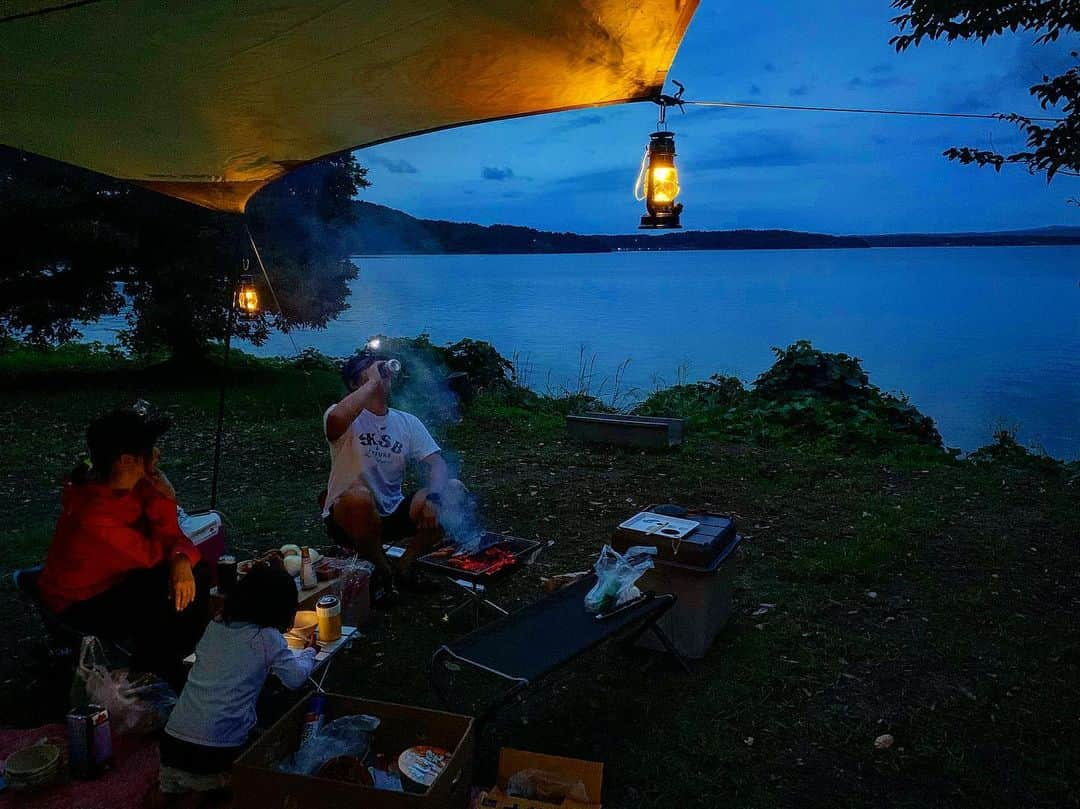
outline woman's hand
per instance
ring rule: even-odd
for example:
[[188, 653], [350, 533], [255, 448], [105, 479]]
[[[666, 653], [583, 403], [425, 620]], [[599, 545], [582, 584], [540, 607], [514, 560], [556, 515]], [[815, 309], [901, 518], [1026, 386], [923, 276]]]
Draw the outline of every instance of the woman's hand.
[[190, 561], [186, 556], [179, 555], [173, 558], [171, 565], [170, 578], [171, 593], [177, 612], [181, 612], [187, 608], [195, 598], [196, 586]]

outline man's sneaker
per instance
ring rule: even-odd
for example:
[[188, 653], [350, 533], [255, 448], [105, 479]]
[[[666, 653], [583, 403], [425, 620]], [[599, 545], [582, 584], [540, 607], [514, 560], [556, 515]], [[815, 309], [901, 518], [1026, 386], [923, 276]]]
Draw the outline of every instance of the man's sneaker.
[[393, 582], [392, 578], [388, 575], [384, 576], [377, 574], [371, 579], [372, 591], [372, 607], [375, 609], [384, 610], [392, 608], [399, 601], [400, 595]]
[[374, 609], [381, 610], [388, 610], [394, 607], [400, 599], [400, 592], [392, 585], [377, 592], [373, 598], [372, 605]]
[[414, 571], [411, 571], [407, 574], [400, 574], [396, 579], [403, 589], [413, 593], [422, 594], [432, 594], [440, 591], [440, 585], [430, 578], [422, 575]]

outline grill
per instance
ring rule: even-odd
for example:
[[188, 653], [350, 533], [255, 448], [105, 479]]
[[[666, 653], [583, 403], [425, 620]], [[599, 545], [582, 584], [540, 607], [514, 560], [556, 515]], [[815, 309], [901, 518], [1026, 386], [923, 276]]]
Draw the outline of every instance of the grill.
[[493, 570], [494, 564], [478, 570], [466, 570], [448, 563], [449, 558], [430, 553], [417, 559], [417, 563], [428, 572], [452, 579], [457, 579], [483, 587], [510, 575], [524, 564], [530, 563], [534, 554], [541, 548], [542, 542], [484, 531], [481, 540], [481, 547], [486, 549], [497, 548], [509, 553], [518, 563]]

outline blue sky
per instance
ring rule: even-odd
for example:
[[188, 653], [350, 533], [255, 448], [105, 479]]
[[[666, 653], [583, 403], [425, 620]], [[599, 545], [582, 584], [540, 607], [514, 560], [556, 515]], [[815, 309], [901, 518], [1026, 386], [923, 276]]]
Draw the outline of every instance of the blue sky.
[[[1080, 226], [1080, 210], [1065, 201], [1080, 194], [1078, 180], [1062, 176], [1050, 185], [1015, 165], [1001, 173], [949, 163], [940, 153], [953, 144], [1010, 150], [1023, 145], [1011, 126], [993, 121], [925, 119], [815, 113], [688, 108], [687, 114], [668, 113], [677, 138], [685, 227], [694, 229], [785, 228], [836, 233], [989, 230], [1060, 224]], [[825, 3], [789, 0], [749, 4], [703, 0], [668, 76], [687, 85], [686, 98], [825, 106], [863, 106], [942, 111], [1039, 113], [1026, 89], [1045, 73], [1065, 70], [1077, 41], [1035, 47], [1033, 34], [1006, 35], [983, 45], [976, 43], [928, 43], [898, 56], [887, 42], [894, 32], [888, 0], [841, 0]], [[375, 185], [363, 197], [423, 217], [596, 233], [633, 232], [641, 211], [631, 192], [640, 158], [657, 113], [654, 104], [635, 104], [478, 125], [408, 139], [357, 152]]]

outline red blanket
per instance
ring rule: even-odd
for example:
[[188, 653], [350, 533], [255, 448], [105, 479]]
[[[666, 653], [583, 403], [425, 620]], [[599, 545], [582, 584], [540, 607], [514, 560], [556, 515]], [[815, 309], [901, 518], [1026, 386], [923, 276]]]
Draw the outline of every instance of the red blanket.
[[[8, 789], [0, 794], [0, 807], [33, 807], [37, 809], [112, 809], [143, 806], [144, 796], [156, 785], [159, 771], [159, 760], [157, 744], [150, 736], [114, 736], [115, 768], [91, 781], [76, 781], [29, 790], [16, 791]], [[32, 729], [0, 730], [0, 759], [6, 759], [10, 754], [43, 738], [66, 748], [66, 727], [60, 723]]]

